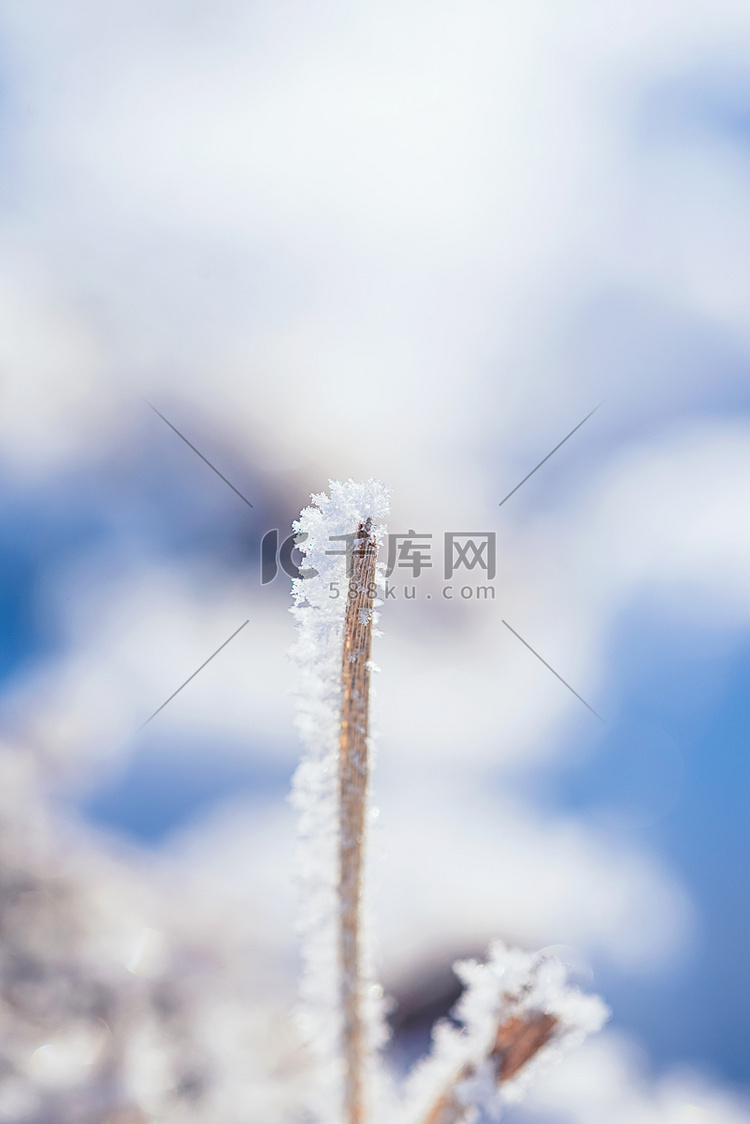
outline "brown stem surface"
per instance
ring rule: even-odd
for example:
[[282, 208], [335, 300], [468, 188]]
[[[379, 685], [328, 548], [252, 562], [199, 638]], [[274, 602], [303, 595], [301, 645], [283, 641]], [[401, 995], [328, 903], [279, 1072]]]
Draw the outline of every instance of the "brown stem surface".
[[368, 777], [368, 715], [373, 596], [377, 547], [371, 533], [371, 522], [369, 518], [359, 529], [352, 550], [342, 658], [342, 699], [340, 737], [340, 894], [341, 916], [340, 945], [343, 1022], [343, 1046], [345, 1066], [345, 1118], [348, 1124], [364, 1124], [364, 1070], [365, 1038], [361, 1007], [360, 910], [363, 841], [365, 830], [366, 800]]

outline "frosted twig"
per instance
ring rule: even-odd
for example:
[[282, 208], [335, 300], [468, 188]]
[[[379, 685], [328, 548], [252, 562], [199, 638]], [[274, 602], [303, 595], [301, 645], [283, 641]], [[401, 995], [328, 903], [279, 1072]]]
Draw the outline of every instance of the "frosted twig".
[[[494, 1085], [499, 1086], [516, 1075], [522, 1068], [551, 1038], [559, 1021], [556, 1017], [540, 1012], [532, 1012], [527, 1014], [512, 1016], [498, 1028], [494, 1045], [488, 1056], [489, 1075]], [[476, 1066], [467, 1063], [458, 1073], [428, 1111], [422, 1124], [462, 1124], [474, 1109], [474, 1105], [461, 1097], [459, 1090], [476, 1076]]]
[[352, 553], [342, 659], [342, 691], [339, 782], [340, 806], [340, 877], [339, 888], [341, 908], [340, 950], [342, 973], [343, 1043], [345, 1067], [345, 1118], [349, 1124], [362, 1124], [364, 1116], [363, 1095], [363, 1065], [364, 1037], [361, 1012], [360, 917], [362, 855], [368, 775], [368, 716], [373, 597], [377, 547], [371, 532], [372, 520], [360, 525]]
[[401, 1124], [464, 1124], [476, 1118], [479, 1107], [495, 1114], [503, 1101], [516, 1098], [542, 1055], [558, 1054], [600, 1027], [609, 1013], [597, 996], [587, 996], [568, 984], [564, 966], [553, 957], [506, 948], [499, 940], [491, 946], [489, 959], [483, 965], [472, 961], [456, 963], [455, 970], [466, 986], [454, 1014], [459, 1027], [443, 1022], [434, 1028], [432, 1054], [416, 1067], [409, 1080]]

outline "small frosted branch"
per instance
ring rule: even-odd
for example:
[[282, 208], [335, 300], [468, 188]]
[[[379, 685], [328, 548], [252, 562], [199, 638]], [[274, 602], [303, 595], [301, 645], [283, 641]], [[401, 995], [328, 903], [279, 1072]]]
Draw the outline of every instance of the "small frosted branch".
[[317, 1060], [318, 1088], [311, 1107], [316, 1119], [327, 1124], [360, 1124], [372, 1099], [372, 1073], [375, 1051], [386, 1036], [368, 956], [368, 936], [362, 923], [363, 864], [367, 821], [369, 681], [376, 551], [386, 530], [380, 522], [388, 510], [388, 489], [374, 480], [362, 484], [331, 482], [329, 494], [316, 495], [295, 524], [300, 549], [305, 556], [305, 572], [317, 571], [317, 575], [294, 581], [294, 611], [299, 631], [295, 653], [299, 675], [298, 722], [306, 751], [294, 780], [292, 799], [299, 813], [298, 862], [301, 898], [304, 970], [301, 992], [303, 1031]]
[[[560, 1022], [555, 1016], [538, 1012], [530, 1012], [526, 1014], [512, 1016], [498, 1027], [494, 1045], [487, 1057], [483, 1077], [494, 1089], [514, 1077], [551, 1039]], [[467, 1103], [467, 1091], [471, 1090], [478, 1073], [476, 1066], [470, 1063], [464, 1066], [435, 1101], [424, 1118], [424, 1124], [460, 1124], [470, 1118], [476, 1107], [473, 1103]]]
[[493, 944], [487, 963], [461, 962], [454, 967], [467, 987], [454, 1013], [460, 1028], [442, 1022], [435, 1028], [432, 1054], [413, 1072], [407, 1091], [403, 1124], [468, 1124], [481, 1108], [496, 1116], [503, 1101], [517, 1099], [540, 1062], [581, 1041], [589, 1033], [599, 1029], [609, 1013], [597, 996], [586, 996], [566, 983], [566, 970], [556, 959], [508, 949], [499, 942]]

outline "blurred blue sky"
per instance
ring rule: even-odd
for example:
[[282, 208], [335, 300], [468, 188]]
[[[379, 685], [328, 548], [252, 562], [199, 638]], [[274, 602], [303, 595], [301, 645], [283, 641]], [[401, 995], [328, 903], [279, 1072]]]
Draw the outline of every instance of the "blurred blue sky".
[[614, 717], [573, 768], [570, 763], [534, 780], [540, 801], [596, 819], [613, 837], [638, 842], [678, 871], [696, 907], [696, 929], [686, 951], [656, 974], [624, 976], [603, 963], [595, 965], [597, 983], [612, 1004], [617, 1024], [635, 1031], [645, 1041], [654, 1064], [689, 1062], [745, 1085], [750, 1079], [746, 1042], [750, 1039], [750, 1020], [746, 1000], [750, 974], [746, 953], [750, 906], [745, 888], [750, 859], [750, 819], [747, 800], [750, 789], [750, 635], [744, 630], [720, 642], [714, 633], [688, 630], [653, 604], [634, 606], [619, 625], [612, 647], [619, 691]]

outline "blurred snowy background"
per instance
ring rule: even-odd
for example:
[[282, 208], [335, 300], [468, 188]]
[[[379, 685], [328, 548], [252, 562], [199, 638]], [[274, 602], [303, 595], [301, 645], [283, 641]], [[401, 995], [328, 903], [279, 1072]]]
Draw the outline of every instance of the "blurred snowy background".
[[[383, 980], [395, 997], [398, 1058], [424, 1047], [428, 1021], [451, 1003], [450, 961], [481, 952], [489, 937], [559, 950], [614, 1009], [610, 1028], [542, 1082], [512, 1119], [537, 1124], [748, 1124], [750, 1022], [748, 932], [750, 657], [750, 9], [739, 1], [620, 0], [310, 3], [287, 0], [0, 0], [0, 451], [1, 774], [0, 1120], [52, 1124], [293, 1121], [304, 1098], [287, 1017], [296, 971], [288, 784], [298, 753], [291, 701], [289, 578], [260, 586], [260, 537], [289, 523], [329, 477], [381, 478], [395, 489], [391, 530], [498, 532], [496, 602], [389, 601], [378, 646], [377, 935]], [[498, 502], [599, 401], [604, 405], [501, 509]], [[137, 727], [247, 618], [245, 629], [142, 731]], [[500, 623], [506, 618], [601, 715], [602, 724]], [[147, 397], [254, 505], [247, 506], [143, 402]]]

